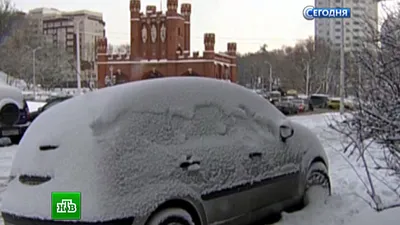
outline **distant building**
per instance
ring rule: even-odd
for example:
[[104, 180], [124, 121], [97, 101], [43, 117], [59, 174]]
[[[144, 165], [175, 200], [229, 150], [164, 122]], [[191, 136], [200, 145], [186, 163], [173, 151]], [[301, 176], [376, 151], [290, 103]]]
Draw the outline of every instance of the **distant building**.
[[[325, 8], [330, 7], [332, 8], [341, 7], [343, 1], [344, 7], [351, 8], [351, 18], [344, 19], [344, 44], [345, 51], [351, 51], [361, 47], [365, 36], [376, 35], [372, 32], [376, 32], [378, 27], [378, 2], [381, 0], [315, 0], [315, 8]], [[315, 39], [324, 40], [331, 44], [333, 48], [340, 49], [342, 33], [341, 19], [335, 19], [327, 18], [325, 19], [314, 19], [315, 27]]]
[[147, 6], [145, 12], [141, 12], [141, 0], [130, 0], [130, 28], [131, 39], [130, 51], [123, 54], [109, 54], [107, 51], [108, 44], [106, 38], [100, 39], [97, 46], [98, 52], [98, 83], [100, 88], [111, 84], [163, 77], [174, 76], [200, 76], [226, 80], [236, 82], [237, 67], [236, 66], [236, 43], [227, 43], [227, 49], [226, 53], [219, 53], [215, 52], [215, 34], [207, 32], [204, 36], [204, 43], [205, 49], [201, 57], [197, 51], [190, 57], [191, 45], [190, 47], [191, 35], [191, 4], [182, 4], [178, 14], [178, 0], [167, 0], [167, 12], [157, 11], [156, 6]]
[[83, 79], [95, 79], [96, 44], [96, 40], [105, 36], [105, 24], [102, 13], [85, 10], [66, 12], [51, 8], [40, 8], [31, 10], [28, 14], [32, 19], [33, 21], [37, 23], [36, 28], [44, 33], [46, 36], [52, 43], [64, 48], [68, 51], [75, 54], [76, 52], [76, 32], [79, 27], [80, 54], [82, 69], [82, 73]]

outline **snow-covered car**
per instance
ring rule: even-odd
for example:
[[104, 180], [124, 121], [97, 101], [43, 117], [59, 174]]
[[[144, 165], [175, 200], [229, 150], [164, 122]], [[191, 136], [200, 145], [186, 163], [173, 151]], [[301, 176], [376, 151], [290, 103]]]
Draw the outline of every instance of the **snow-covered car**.
[[321, 186], [327, 197], [330, 193], [330, 182], [327, 156], [317, 137], [305, 127], [291, 121], [272, 105], [250, 90], [238, 85], [210, 78], [188, 77], [174, 77], [139, 81], [106, 88], [59, 103], [36, 119], [22, 140], [13, 162], [7, 190], [2, 195], [1, 210], [6, 225], [33, 224], [66, 224], [52, 219], [52, 192], [69, 191], [80, 192], [80, 220], [72, 224], [86, 224], [98, 222], [102, 224], [169, 225], [248, 224], [289, 207], [305, 203], [311, 186]]
[[29, 119], [29, 109], [24, 97], [23, 93], [17, 88], [4, 84], [0, 84], [0, 137], [5, 137], [10, 139], [14, 143], [18, 143], [30, 124]]

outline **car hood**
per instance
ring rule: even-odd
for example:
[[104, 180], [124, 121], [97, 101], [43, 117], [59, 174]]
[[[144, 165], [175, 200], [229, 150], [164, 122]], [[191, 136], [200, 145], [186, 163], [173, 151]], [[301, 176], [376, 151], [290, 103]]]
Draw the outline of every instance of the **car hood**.
[[[273, 127], [286, 117], [263, 99], [237, 85], [206, 78], [165, 78], [153, 80], [140, 81], [103, 89], [62, 102], [45, 111], [33, 122], [21, 141], [11, 169], [11, 176], [15, 176], [2, 196], [2, 211], [22, 216], [50, 219], [51, 205], [51, 191], [79, 191], [82, 195], [82, 221], [102, 221], [131, 216], [137, 209], [152, 208], [155, 204], [144, 205], [135, 203], [152, 199], [159, 201], [163, 199], [156, 194], [168, 192], [184, 195], [188, 190], [171, 181], [148, 195], [143, 194], [142, 188], [148, 188], [142, 183], [133, 186], [125, 179], [133, 174], [139, 179], [151, 170], [163, 171], [162, 167], [155, 162], [162, 162], [167, 156], [153, 153], [152, 158], [129, 158], [124, 155], [126, 148], [136, 152], [136, 146], [126, 140], [135, 139], [133, 130], [123, 130], [115, 124], [127, 124], [135, 122], [127, 120], [127, 115], [135, 113], [146, 113], [156, 115], [169, 115], [192, 119], [195, 107], [216, 104], [223, 110], [239, 115], [248, 115]], [[39, 185], [25, 185], [17, 178], [21, 175], [52, 178], [50, 180]], [[140, 169], [142, 165], [146, 165], [144, 170]], [[241, 105], [245, 102], [249, 107]], [[266, 119], [266, 115], [274, 119]], [[215, 98], [224, 94], [225, 97]], [[271, 131], [277, 133], [276, 129]]]

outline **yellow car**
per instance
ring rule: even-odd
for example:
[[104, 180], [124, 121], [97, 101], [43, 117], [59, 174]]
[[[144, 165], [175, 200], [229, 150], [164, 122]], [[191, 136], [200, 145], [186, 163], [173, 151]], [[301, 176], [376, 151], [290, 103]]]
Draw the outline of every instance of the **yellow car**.
[[331, 109], [336, 109], [334, 110], [340, 109], [340, 99], [336, 98], [330, 98], [328, 102], [328, 108]]

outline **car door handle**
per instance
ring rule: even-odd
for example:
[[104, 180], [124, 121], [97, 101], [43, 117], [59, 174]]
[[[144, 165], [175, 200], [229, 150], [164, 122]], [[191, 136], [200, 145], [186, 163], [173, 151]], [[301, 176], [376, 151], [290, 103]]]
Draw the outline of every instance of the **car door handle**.
[[186, 162], [182, 162], [180, 165], [180, 168], [184, 169], [188, 169], [190, 167], [194, 165], [198, 165], [198, 166], [200, 165], [200, 161], [184, 161]]
[[262, 157], [262, 153], [260, 152], [253, 152], [249, 154], [249, 158], [252, 159], [261, 158]]

